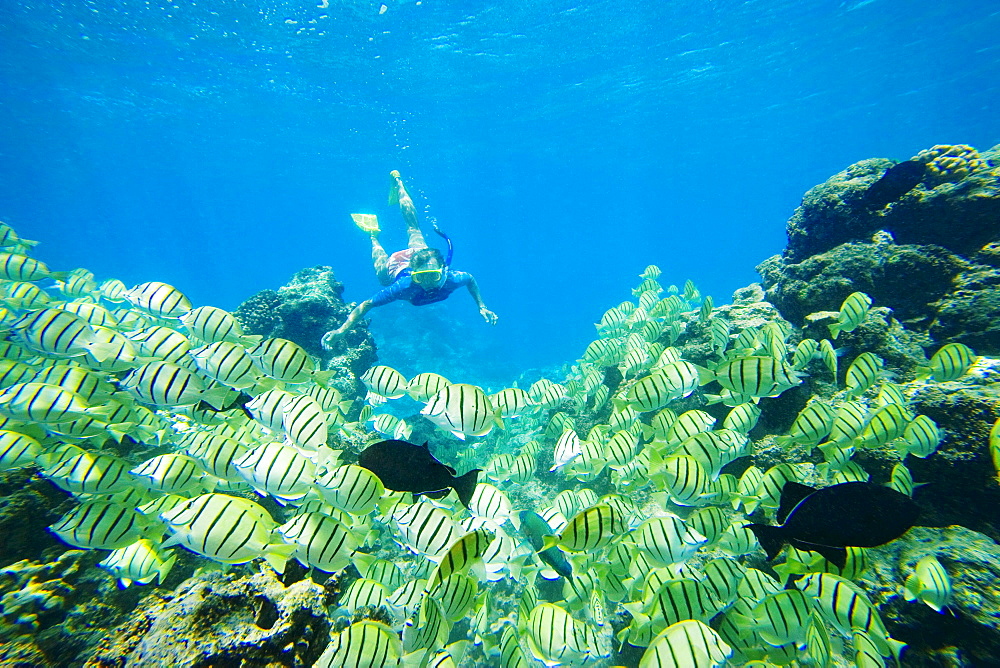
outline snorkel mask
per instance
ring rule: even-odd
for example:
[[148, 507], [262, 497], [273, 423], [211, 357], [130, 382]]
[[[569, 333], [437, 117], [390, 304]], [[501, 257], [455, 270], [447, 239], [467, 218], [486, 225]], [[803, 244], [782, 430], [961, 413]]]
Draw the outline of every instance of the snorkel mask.
[[443, 275], [443, 269], [439, 268], [435, 269], [425, 269], [411, 272], [410, 275], [413, 281], [422, 287], [436, 287], [440, 282]]

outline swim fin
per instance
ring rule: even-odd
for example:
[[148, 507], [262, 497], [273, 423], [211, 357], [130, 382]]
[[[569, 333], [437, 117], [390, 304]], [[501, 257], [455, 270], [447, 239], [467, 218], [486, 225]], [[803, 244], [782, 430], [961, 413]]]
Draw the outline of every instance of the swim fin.
[[370, 234], [374, 234], [380, 232], [380, 229], [376, 214], [358, 214], [350, 214], [356, 226], [360, 229]]

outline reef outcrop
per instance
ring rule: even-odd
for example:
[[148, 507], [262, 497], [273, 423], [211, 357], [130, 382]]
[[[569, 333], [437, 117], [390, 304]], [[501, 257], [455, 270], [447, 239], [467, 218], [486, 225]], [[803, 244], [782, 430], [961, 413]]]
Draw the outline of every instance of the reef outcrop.
[[893, 163], [882, 159], [865, 160], [851, 166], [810, 190], [787, 224], [788, 246], [783, 254], [770, 257], [758, 266], [768, 298], [789, 321], [801, 327], [808, 313], [837, 310], [848, 294], [859, 290], [870, 295], [876, 306], [888, 307], [907, 330], [927, 336], [923, 345], [962, 342], [987, 355], [1000, 352], [1000, 223], [1000, 145], [978, 156], [970, 147], [935, 147], [917, 156], [928, 163], [927, 177], [917, 187], [876, 212], [858, 204], [861, 194]]
[[345, 335], [342, 350], [328, 351], [321, 346], [321, 338], [327, 331], [338, 328], [346, 319], [353, 306], [342, 299], [344, 285], [338, 282], [331, 267], [320, 266], [299, 270], [287, 283], [276, 290], [264, 290], [246, 300], [233, 312], [247, 334], [288, 339], [303, 347], [307, 352], [320, 359], [322, 368], [339, 372], [330, 382], [346, 396], [364, 395], [364, 389], [356, 378], [377, 362], [375, 343], [364, 322], [360, 322]]
[[85, 666], [89, 668], [109, 668], [123, 666], [146, 668], [197, 666], [286, 666], [290, 668], [312, 666], [327, 645], [330, 635], [330, 624], [324, 603], [326, 594], [322, 586], [308, 580], [301, 580], [285, 587], [269, 567], [263, 565], [258, 573], [235, 579], [219, 571], [188, 579], [172, 593], [146, 597], [127, 622], [103, 640]]

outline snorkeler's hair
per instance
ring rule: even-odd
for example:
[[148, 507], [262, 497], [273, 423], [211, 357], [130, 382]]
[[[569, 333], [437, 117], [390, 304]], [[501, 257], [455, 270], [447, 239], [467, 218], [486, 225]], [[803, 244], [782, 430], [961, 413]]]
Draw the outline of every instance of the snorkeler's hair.
[[442, 254], [438, 249], [432, 248], [422, 248], [413, 252], [410, 261], [410, 268], [413, 270], [420, 270], [425, 268], [430, 265], [435, 260], [437, 265], [443, 267], [444, 265], [444, 259]]

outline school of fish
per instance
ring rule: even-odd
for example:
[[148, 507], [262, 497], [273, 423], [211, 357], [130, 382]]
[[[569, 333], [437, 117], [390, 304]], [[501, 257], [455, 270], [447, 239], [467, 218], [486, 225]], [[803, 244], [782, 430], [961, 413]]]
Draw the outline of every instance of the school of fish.
[[[910, 496], [916, 484], [905, 465], [906, 457], [929, 457], [942, 438], [935, 422], [910, 410], [906, 387], [887, 381], [881, 358], [864, 351], [840, 377], [833, 339], [862, 325], [872, 302], [864, 293], [848, 296], [825, 340], [794, 339], [792, 329], [778, 321], [738, 331], [691, 282], [662, 296], [658, 267], [647, 266], [631, 299], [607, 311], [596, 325], [598, 336], [561, 380], [489, 391], [426, 371], [408, 379], [391, 367], [375, 366], [362, 375], [367, 397], [342, 397], [306, 350], [291, 341], [246, 335], [231, 313], [209, 306], [194, 307], [174, 286], [153, 282], [130, 287], [112, 278], [100, 283], [85, 269], [56, 273], [30, 255], [33, 244], [0, 223], [0, 322], [7, 333], [0, 362], [0, 471], [30, 466], [80, 502], [49, 529], [72, 547], [106, 551], [101, 563], [123, 586], [163, 583], [182, 548], [223, 566], [263, 559], [280, 573], [292, 559], [322, 574], [357, 569], [333, 614], [340, 622], [317, 666], [492, 665], [503, 667], [608, 665], [624, 643], [643, 649], [640, 668], [789, 665], [833, 666], [839, 657], [858, 666], [881, 666], [899, 656], [903, 644], [891, 638], [871, 601], [854, 582], [869, 564], [865, 548], [850, 548], [843, 568], [789, 546], [774, 571], [798, 576], [791, 587], [759, 568], [763, 552], [746, 525], [757, 510], [772, 519], [787, 481], [824, 485], [869, 479], [852, 457], [858, 450], [887, 446], [899, 453], [889, 486]], [[403, 396], [416, 401], [457, 455], [456, 468], [486, 471], [466, 509], [453, 492], [434, 500], [391, 491], [340, 444], [362, 432], [369, 442], [409, 437], [414, 418], [399, 418], [385, 407]], [[738, 477], [723, 471], [731, 462], [755, 454], [750, 434], [771, 398], [800, 385], [807, 374], [822, 374], [842, 388], [832, 399], [812, 398], [776, 443], [787, 449], [819, 447], [823, 464], [787, 461], [763, 471], [751, 465]], [[900, 595], [942, 611], [952, 595], [947, 571], [930, 555], [900, 585]], [[918, 382], [949, 382], [963, 376], [978, 359], [965, 345], [948, 343], [933, 356]], [[707, 337], [712, 363], [693, 364], [678, 347], [695, 327]], [[1000, 468], [1000, 420], [990, 436], [989, 451]], [[276, 518], [254, 498], [273, 497], [283, 512]], [[704, 408], [720, 403], [729, 409], [721, 423]], [[702, 407], [676, 411], [676, 404], [698, 400]], [[160, 453], [138, 462], [132, 450]], [[609, 388], [611, 370], [624, 380]]]

